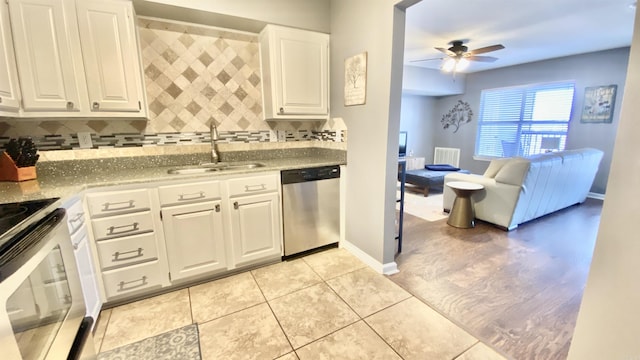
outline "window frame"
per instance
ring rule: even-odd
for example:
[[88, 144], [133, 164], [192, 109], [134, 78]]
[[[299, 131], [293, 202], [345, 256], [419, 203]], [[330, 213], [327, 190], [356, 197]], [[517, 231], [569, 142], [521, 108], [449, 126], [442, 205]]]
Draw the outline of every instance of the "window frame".
[[[564, 80], [562, 81], [544, 82], [528, 84], [485, 89], [481, 90], [480, 99], [480, 106], [475, 141], [473, 158], [479, 160], [488, 160], [513, 156], [527, 156], [542, 153], [543, 148], [532, 146], [530, 141], [532, 137], [540, 136], [539, 142], [546, 137], [559, 138], [557, 151], [565, 149], [570, 129], [571, 120], [574, 116], [576, 97], [576, 84], [575, 80]], [[549, 90], [553, 90], [554, 88], [559, 90], [572, 88], [571, 101], [568, 116], [566, 120], [524, 120], [526, 114], [533, 115], [535, 108], [535, 94], [540, 91]], [[486, 126], [497, 125], [509, 126], [512, 125], [516, 128], [515, 133], [515, 143], [517, 147], [515, 155], [504, 155], [504, 149], [502, 149], [502, 156], [498, 156], [489, 154], [480, 154], [479, 152], [482, 147], [480, 142], [483, 129], [487, 130]], [[483, 120], [486, 111], [485, 104], [485, 98], [486, 94], [496, 93], [508, 95], [508, 91], [515, 91], [521, 91], [520, 96], [519, 115], [518, 120]], [[539, 127], [564, 125], [567, 131], [549, 130], [523, 130], [523, 128]], [[529, 136], [529, 146], [523, 146], [523, 132], [530, 132], [524, 136]], [[527, 101], [529, 96], [533, 96], [534, 100], [528, 109]], [[503, 143], [506, 139], [498, 139]], [[536, 150], [531, 153], [531, 149]], [[527, 147], [526, 151], [522, 150]]]

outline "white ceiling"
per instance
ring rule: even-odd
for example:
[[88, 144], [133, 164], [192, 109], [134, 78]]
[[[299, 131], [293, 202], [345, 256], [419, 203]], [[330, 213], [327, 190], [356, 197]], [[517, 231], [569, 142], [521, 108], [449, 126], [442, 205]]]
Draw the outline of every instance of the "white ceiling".
[[631, 44], [635, 11], [634, 0], [446, 0], [424, 0], [406, 10], [405, 64], [435, 69], [439, 69], [442, 61], [437, 60], [414, 62], [413, 60], [441, 57], [445, 55], [433, 47], [449, 48], [451, 40], [464, 40], [470, 50], [496, 44], [504, 45], [505, 49], [481, 55], [498, 57], [495, 63], [472, 62], [466, 73], [474, 72], [535, 61], [627, 46]]

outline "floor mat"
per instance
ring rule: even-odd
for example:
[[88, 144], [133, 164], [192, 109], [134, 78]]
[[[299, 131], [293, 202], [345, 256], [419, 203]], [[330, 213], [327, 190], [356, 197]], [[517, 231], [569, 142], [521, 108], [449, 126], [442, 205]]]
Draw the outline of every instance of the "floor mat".
[[[421, 193], [416, 193], [409, 191], [405, 191], [404, 212], [416, 216], [428, 221], [437, 221], [448, 217], [448, 214], [443, 212], [443, 194], [431, 194], [426, 197]], [[398, 190], [397, 195], [399, 199], [400, 194]], [[395, 207], [399, 210], [399, 204]]]
[[114, 349], [98, 354], [98, 360], [158, 360], [162, 359], [181, 360], [197, 360], [201, 359], [198, 330], [196, 324], [192, 324], [178, 329]]

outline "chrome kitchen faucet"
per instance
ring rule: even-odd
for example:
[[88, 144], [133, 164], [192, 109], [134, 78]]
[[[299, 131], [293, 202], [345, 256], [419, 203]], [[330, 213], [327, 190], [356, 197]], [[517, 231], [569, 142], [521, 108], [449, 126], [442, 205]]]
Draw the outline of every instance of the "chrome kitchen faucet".
[[218, 163], [219, 161], [219, 156], [217, 146], [217, 140], [219, 140], [219, 136], [218, 133], [217, 128], [213, 120], [212, 120], [210, 124], [210, 128], [211, 148], [211, 162], [214, 163]]

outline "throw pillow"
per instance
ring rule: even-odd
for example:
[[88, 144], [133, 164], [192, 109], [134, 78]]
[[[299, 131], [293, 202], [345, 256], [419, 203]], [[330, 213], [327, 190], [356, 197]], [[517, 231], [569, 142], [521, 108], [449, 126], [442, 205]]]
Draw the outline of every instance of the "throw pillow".
[[511, 158], [502, 158], [498, 159], [495, 159], [491, 161], [483, 176], [489, 178], [494, 178], [496, 175], [505, 164], [511, 160]]
[[438, 171], [458, 171], [461, 169], [448, 164], [432, 164], [428, 165], [424, 165], [427, 170]]
[[513, 158], [503, 166], [496, 175], [495, 178], [496, 182], [499, 182], [518, 186], [522, 185], [525, 176], [528, 171], [530, 166], [530, 162], [528, 160], [520, 158]]

